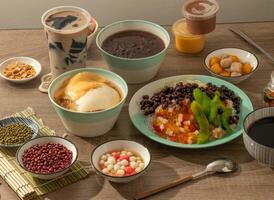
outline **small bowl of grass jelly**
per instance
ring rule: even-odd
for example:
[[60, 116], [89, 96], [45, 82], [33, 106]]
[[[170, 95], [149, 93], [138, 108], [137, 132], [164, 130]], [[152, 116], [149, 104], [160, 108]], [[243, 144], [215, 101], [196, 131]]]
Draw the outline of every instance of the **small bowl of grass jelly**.
[[20, 117], [9, 117], [11, 118], [7, 118], [0, 120], [0, 147], [18, 147], [25, 143], [26, 142], [36, 137], [37, 137], [39, 129], [36, 123], [32, 120], [28, 118]]

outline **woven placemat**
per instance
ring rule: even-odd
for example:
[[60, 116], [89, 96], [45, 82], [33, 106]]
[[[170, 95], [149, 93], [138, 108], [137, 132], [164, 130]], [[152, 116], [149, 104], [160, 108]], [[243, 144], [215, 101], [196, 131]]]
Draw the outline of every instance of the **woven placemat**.
[[[47, 180], [41, 180], [33, 177], [27, 172], [22, 169], [17, 163], [15, 156], [17, 148], [0, 148], [0, 175], [14, 191], [18, 195], [20, 199], [26, 200], [30, 200], [38, 197], [45, 194], [52, 192], [86, 177], [89, 173], [79, 161], [74, 164], [67, 173], [55, 179]], [[17, 113], [11, 116], [19, 116], [29, 118], [33, 120], [37, 124], [39, 128], [39, 135], [55, 135], [55, 132], [48, 127], [44, 125], [42, 120], [37, 118], [33, 109], [32, 108], [28, 108], [25, 110]]]

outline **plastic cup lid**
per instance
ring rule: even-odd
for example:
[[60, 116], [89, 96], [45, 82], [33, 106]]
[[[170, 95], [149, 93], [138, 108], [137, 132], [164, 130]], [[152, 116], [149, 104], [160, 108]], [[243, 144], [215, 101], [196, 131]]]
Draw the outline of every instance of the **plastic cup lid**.
[[172, 30], [175, 35], [179, 35], [183, 37], [186, 37], [196, 39], [204, 38], [204, 35], [200, 35], [192, 34], [189, 30], [187, 26], [186, 20], [184, 18], [182, 19], [181, 19], [175, 22], [172, 27]]
[[[182, 12], [183, 14], [186, 18], [196, 20], [205, 20], [214, 16], [215, 16], [219, 9], [219, 4], [214, 0], [189, 0], [183, 5]], [[204, 8], [205, 12], [204, 13], [200, 12], [199, 14], [199, 10], [194, 8], [193, 12], [189, 12], [187, 9], [187, 7], [192, 3], [198, 3], [199, 5], [200, 6]], [[210, 5], [211, 3], [211, 7]]]

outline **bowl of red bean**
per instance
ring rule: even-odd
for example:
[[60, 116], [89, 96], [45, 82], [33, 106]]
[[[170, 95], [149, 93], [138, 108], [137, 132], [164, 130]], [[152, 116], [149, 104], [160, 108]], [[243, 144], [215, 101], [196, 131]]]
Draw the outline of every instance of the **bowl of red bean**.
[[136, 142], [128, 140], [113, 140], [101, 144], [96, 147], [93, 151], [91, 155], [91, 162], [93, 167], [97, 174], [101, 175], [108, 180], [112, 182], [121, 183], [125, 183], [131, 181], [135, 179], [144, 173], [148, 168], [151, 162], [151, 157], [150, 153], [148, 149], [142, 145]]
[[78, 152], [76, 147], [73, 143], [66, 139], [61, 137], [55, 136], [43, 136], [31, 140], [22, 145], [17, 151], [16, 155], [17, 161], [22, 169], [28, 172], [34, 177], [41, 179], [52, 179], [60, 176], [67, 172], [77, 159], [78, 155]]

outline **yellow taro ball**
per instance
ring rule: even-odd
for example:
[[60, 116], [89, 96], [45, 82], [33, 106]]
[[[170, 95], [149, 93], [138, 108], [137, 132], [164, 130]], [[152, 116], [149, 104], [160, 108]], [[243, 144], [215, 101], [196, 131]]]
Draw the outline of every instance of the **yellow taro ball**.
[[242, 68], [242, 70], [243, 74], [247, 74], [251, 72], [252, 72], [252, 68], [250, 64], [251, 63], [245, 63]]
[[225, 71], [223, 71], [219, 74], [222, 76], [229, 77], [230, 76], [230, 72], [223, 70]]
[[210, 66], [214, 65], [215, 64], [219, 64], [220, 62], [220, 58], [215, 56], [213, 56], [210, 60]]
[[217, 63], [213, 65], [212, 65], [210, 69], [211, 69], [211, 71], [217, 74], [221, 73], [223, 69], [222, 68], [220, 65], [221, 64], [217, 64]]

